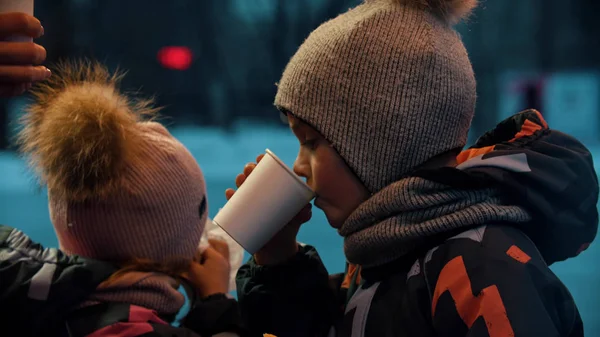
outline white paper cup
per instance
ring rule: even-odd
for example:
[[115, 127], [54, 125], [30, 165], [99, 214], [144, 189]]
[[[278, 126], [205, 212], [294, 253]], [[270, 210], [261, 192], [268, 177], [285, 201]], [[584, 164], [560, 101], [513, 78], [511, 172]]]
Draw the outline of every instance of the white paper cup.
[[[4, 13], [17, 12], [25, 13], [32, 16], [34, 15], [34, 0], [0, 0], [0, 13]], [[24, 42], [29, 42], [33, 40], [30, 36], [12, 36], [5, 39], [7, 41]]]
[[242, 185], [219, 212], [213, 221], [233, 238], [250, 254], [254, 254], [261, 248], [293, 218], [296, 214], [314, 198], [314, 193], [302, 179], [298, 176], [267, 148], [267, 153]]

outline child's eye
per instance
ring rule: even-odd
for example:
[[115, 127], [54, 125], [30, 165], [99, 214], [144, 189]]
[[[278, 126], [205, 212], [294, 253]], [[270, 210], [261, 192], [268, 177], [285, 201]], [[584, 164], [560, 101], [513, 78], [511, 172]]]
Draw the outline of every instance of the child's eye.
[[305, 140], [301, 145], [310, 149], [314, 149], [316, 147], [317, 139], [311, 139], [309, 140]]

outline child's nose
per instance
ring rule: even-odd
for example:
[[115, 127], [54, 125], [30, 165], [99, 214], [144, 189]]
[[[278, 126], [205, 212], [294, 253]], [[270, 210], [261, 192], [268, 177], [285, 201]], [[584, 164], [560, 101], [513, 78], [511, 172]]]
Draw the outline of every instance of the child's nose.
[[293, 168], [294, 173], [301, 177], [308, 178], [307, 165], [301, 163], [299, 159], [301, 158], [297, 158], [294, 163]]

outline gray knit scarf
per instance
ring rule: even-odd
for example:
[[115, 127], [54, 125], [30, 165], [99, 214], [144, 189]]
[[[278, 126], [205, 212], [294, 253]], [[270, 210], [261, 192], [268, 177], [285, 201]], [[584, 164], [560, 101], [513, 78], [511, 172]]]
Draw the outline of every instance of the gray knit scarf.
[[521, 223], [529, 221], [531, 217], [527, 211], [519, 206], [503, 204], [498, 191], [492, 188], [466, 189], [459, 189], [418, 177], [408, 177], [392, 184], [375, 194], [354, 211], [338, 231], [344, 238], [344, 249], [347, 260], [351, 263], [367, 267], [379, 266], [397, 259], [417, 249], [429, 239], [436, 235], [458, 230], [462, 228], [467, 229], [482, 225], [499, 222]]

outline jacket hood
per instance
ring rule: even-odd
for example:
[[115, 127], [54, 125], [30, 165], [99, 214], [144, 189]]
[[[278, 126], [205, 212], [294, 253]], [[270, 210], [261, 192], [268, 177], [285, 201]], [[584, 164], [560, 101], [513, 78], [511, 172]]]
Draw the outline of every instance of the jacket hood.
[[[597, 206], [599, 190], [597, 176], [590, 151], [583, 144], [573, 137], [550, 128], [539, 112], [535, 110], [526, 110], [505, 120], [478, 139], [475, 145], [460, 153], [454, 174], [446, 175], [427, 174], [428, 178], [435, 179], [463, 187], [467, 184], [491, 184], [499, 188], [507, 204], [514, 204], [524, 207], [532, 216], [532, 221], [517, 225], [536, 245], [548, 265], [576, 256], [586, 249], [595, 238], [598, 226], [598, 213]], [[456, 168], [461, 172], [457, 176]]]

